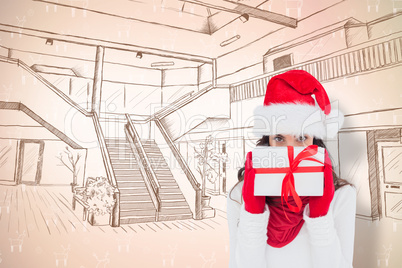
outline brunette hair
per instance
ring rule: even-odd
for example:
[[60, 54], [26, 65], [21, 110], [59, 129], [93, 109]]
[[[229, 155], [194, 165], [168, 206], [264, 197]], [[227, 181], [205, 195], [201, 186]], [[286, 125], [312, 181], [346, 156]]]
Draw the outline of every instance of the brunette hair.
[[[346, 185], [350, 185], [353, 186], [352, 184], [345, 180], [338, 177], [334, 170], [332, 171], [333, 175], [333, 182], [335, 187], [335, 191], [342, 187]], [[257, 141], [256, 145], [259, 146], [270, 146], [269, 141], [269, 136], [263, 136], [262, 138]], [[239, 169], [238, 174], [238, 181], [234, 187], [232, 189], [238, 184], [242, 181], [244, 180], [244, 175], [245, 167], [243, 167]], [[314, 138], [313, 139], [313, 144], [323, 148], [327, 149], [322, 139]], [[274, 198], [266, 197], [266, 202], [272, 202]], [[229, 197], [231, 193], [231, 191], [230, 190]]]

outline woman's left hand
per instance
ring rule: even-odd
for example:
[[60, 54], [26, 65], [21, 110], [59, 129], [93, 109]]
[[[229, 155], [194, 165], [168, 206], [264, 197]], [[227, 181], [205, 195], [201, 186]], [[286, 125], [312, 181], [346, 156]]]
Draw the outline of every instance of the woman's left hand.
[[335, 189], [333, 180], [332, 165], [327, 151], [325, 149], [324, 172], [324, 189], [323, 196], [314, 196], [310, 197], [309, 205], [310, 211], [310, 218], [314, 218], [324, 216], [328, 213], [329, 207], [334, 195]]

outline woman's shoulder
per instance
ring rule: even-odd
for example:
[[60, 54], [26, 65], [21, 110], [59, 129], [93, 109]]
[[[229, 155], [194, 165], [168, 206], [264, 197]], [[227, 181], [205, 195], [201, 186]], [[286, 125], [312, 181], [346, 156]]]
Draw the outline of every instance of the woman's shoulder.
[[334, 198], [336, 197], [339, 198], [356, 198], [356, 189], [354, 186], [350, 185], [345, 185], [335, 191]]
[[228, 199], [232, 200], [236, 202], [241, 203], [242, 201], [242, 193], [243, 181], [239, 181], [241, 182], [236, 183], [229, 192], [228, 197]]
[[333, 204], [334, 214], [338, 214], [339, 211], [348, 210], [354, 210], [356, 206], [356, 197], [357, 193], [355, 187], [351, 185], [347, 185], [343, 186], [337, 190], [335, 192], [333, 200]]

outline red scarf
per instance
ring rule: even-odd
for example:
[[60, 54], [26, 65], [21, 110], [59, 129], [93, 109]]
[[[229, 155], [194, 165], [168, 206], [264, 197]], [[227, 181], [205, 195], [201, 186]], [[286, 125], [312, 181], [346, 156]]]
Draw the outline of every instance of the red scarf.
[[[302, 207], [299, 212], [292, 212], [285, 203], [282, 207], [280, 197], [275, 199], [268, 203], [269, 208], [270, 212], [269, 220], [267, 228], [267, 232], [268, 238], [267, 242], [270, 246], [278, 248], [282, 247], [290, 243], [297, 235], [302, 227], [304, 222], [303, 217], [304, 208], [309, 203], [309, 197], [300, 197], [302, 203]], [[296, 204], [293, 197], [289, 196], [288, 202], [295, 207]], [[285, 212], [288, 218], [288, 220], [285, 216]]]

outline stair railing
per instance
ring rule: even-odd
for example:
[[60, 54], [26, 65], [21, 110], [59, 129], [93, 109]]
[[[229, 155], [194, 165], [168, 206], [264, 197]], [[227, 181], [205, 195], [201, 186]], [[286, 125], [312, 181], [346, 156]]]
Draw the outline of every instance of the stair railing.
[[172, 152], [176, 160], [179, 164], [195, 192], [195, 204], [194, 219], [202, 219], [202, 190], [194, 175], [186, 162], [179, 151], [160, 120], [178, 110], [212, 90], [214, 88], [211, 84], [207, 86], [194, 94], [189, 93], [154, 114], [149, 118], [149, 121], [154, 121]]
[[141, 141], [139, 135], [134, 126], [131, 119], [129, 114], [125, 114], [127, 121], [125, 127], [125, 131], [131, 148], [134, 154], [139, 165], [140, 171], [142, 174], [146, 185], [150, 194], [153, 203], [156, 210], [156, 221], [158, 221], [159, 216], [159, 212], [161, 208], [161, 202], [159, 194], [160, 185], [156, 177], [156, 175], [152, 167], [149, 159], [145, 151]]
[[73, 107], [86, 116], [91, 116], [91, 112], [86, 111], [86, 110], [68, 96], [66, 94], [56, 87], [42, 76], [36, 72], [24, 62], [18, 59], [11, 58], [5, 57], [0, 55], [0, 61], [16, 64], [27, 71], [33, 76], [50, 89], [62, 99], [68, 103]]
[[194, 91], [190, 91], [192, 92], [189, 92], [180, 97], [168, 105], [164, 107], [152, 115], [149, 120], [150, 120], [155, 117], [161, 117], [159, 116], [165, 113], [165, 112], [175, 108], [177, 105], [177, 104], [186, 99], [191, 97]]
[[152, 114], [151, 119], [157, 118], [158, 119], [162, 119], [172, 113], [173, 113], [201, 96], [213, 89], [212, 85], [208, 85], [208, 86], [202, 89], [194, 94], [184, 95], [187, 97], [185, 98], [180, 98], [180, 101], [176, 101], [157, 112], [153, 115]]
[[111, 217], [111, 221], [110, 223], [112, 227], [116, 227], [120, 226], [120, 193], [112, 166], [111, 160], [108, 153], [104, 136], [101, 127], [97, 113], [93, 112], [92, 117], [94, 124], [96, 133], [100, 146], [102, 157], [106, 171], [107, 176], [111, 185], [115, 188], [114, 193], [114, 200], [116, 201], [112, 211]]
[[133, 120], [133, 121], [144, 124], [154, 120], [155, 118], [162, 119], [172, 113], [173, 113], [194, 100], [213, 89], [212, 85], [208, 85], [208, 86], [202, 89], [194, 94], [193, 95], [194, 91], [189, 92], [180, 97], [173, 102], [166, 106], [161, 109], [145, 119], [140, 120], [138, 119]]
[[154, 118], [153, 120], [160, 131], [165, 140], [176, 159], [186, 176], [193, 188], [196, 194], [195, 199], [195, 212], [194, 219], [202, 219], [202, 206], [201, 202], [202, 192], [200, 185], [195, 178], [187, 163], [183, 158], [181, 154], [171, 139], [163, 125], [158, 118]]

